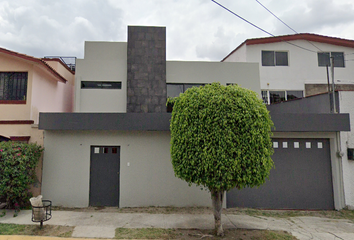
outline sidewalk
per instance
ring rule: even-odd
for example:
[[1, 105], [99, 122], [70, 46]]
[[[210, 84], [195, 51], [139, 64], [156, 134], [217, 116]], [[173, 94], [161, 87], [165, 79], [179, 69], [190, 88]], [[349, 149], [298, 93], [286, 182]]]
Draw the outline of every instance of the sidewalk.
[[[212, 229], [214, 226], [213, 214], [160, 214], [138, 213], [90, 212], [60, 211], [52, 211], [52, 219], [44, 223], [44, 225], [51, 225], [74, 226], [74, 231], [72, 237], [89, 238], [104, 238], [109, 239], [114, 237], [116, 228], [184, 228], [189, 229], [193, 228], [202, 229]], [[254, 217], [246, 215], [241, 215], [223, 214], [222, 219], [224, 228], [233, 228], [271, 230], [279, 230], [289, 232], [300, 240], [315, 239], [325, 240], [330, 239], [337, 239], [354, 240], [354, 224], [348, 220], [313, 217], [299, 217], [283, 218], [261, 217]], [[31, 222], [31, 210], [22, 210], [17, 217], [13, 217], [13, 211], [9, 210], [5, 216], [0, 218], [0, 223], [29, 224], [39, 224]], [[20, 236], [0, 236], [0, 240], [17, 240], [22, 239], [31, 240], [35, 238]], [[35, 237], [36, 239], [45, 240], [54, 239], [45, 237]], [[59, 238], [62, 240], [66, 238]]]

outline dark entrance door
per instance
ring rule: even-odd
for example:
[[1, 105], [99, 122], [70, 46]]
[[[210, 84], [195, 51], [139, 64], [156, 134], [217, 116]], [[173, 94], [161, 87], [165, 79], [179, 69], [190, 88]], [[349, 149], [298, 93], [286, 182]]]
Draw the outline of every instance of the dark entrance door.
[[119, 181], [120, 159], [120, 147], [104, 146], [91, 146], [91, 153], [90, 176], [90, 191], [89, 202], [90, 206], [119, 206]]
[[276, 168], [271, 170], [269, 179], [265, 184], [258, 188], [248, 188], [240, 190], [234, 189], [227, 193], [227, 207], [244, 207], [274, 209], [334, 209], [333, 187], [330, 154], [330, 145], [328, 139], [273, 139], [274, 153], [272, 157]]

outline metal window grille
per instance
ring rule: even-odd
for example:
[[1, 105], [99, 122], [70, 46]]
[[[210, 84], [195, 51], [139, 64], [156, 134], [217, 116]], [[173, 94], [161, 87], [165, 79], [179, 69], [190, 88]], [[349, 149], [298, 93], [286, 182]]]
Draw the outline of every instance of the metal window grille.
[[26, 100], [27, 89], [27, 85], [28, 73], [26, 72], [0, 72], [0, 100]]

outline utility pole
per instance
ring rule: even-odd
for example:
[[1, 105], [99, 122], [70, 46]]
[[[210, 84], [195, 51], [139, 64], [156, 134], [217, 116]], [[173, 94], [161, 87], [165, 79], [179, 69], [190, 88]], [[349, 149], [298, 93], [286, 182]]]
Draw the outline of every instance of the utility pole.
[[332, 114], [333, 112], [333, 102], [331, 96], [331, 89], [329, 77], [329, 68], [328, 63], [326, 66], [327, 80], [328, 95], [329, 99], [329, 109]]
[[331, 56], [330, 58], [331, 62], [331, 73], [332, 83], [332, 87], [333, 103], [333, 107], [334, 113], [337, 113], [336, 101], [335, 94], [335, 90], [334, 75], [334, 57]]

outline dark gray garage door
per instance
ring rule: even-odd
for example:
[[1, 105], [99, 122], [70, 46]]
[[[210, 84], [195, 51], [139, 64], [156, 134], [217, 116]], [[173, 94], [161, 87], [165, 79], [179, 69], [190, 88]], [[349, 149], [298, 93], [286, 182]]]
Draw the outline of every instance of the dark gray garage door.
[[119, 180], [120, 158], [120, 147], [104, 146], [91, 146], [91, 153], [90, 176], [90, 193], [89, 202], [90, 206], [119, 206]]
[[329, 143], [329, 139], [279, 139], [273, 138], [274, 155], [272, 157], [275, 164], [275, 169], [271, 170], [270, 177], [265, 184], [258, 188], [248, 188], [240, 190], [234, 189], [227, 193], [227, 207], [243, 207], [273, 209], [334, 209], [332, 177]]

